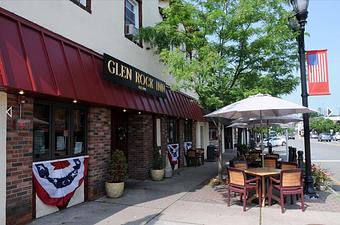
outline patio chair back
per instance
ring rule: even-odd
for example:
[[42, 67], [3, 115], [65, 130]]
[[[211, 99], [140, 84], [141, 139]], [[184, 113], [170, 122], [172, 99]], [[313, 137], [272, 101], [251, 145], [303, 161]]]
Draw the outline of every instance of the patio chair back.
[[234, 168], [229, 168], [228, 171], [229, 183], [230, 185], [245, 186], [245, 175], [243, 170], [241, 170]]
[[277, 166], [277, 158], [265, 158], [264, 161], [264, 165], [265, 167], [276, 168]]
[[281, 162], [281, 169], [284, 170], [297, 169], [298, 167], [297, 163], [289, 162]]
[[191, 158], [195, 158], [196, 156], [196, 151], [194, 150], [188, 150], [187, 153], [188, 157]]
[[233, 161], [234, 167], [234, 168], [242, 170], [244, 170], [248, 168], [247, 162], [245, 161], [235, 161], [234, 163]]
[[251, 151], [250, 153], [249, 151], [249, 156], [251, 160], [254, 160], [262, 158], [261, 157], [261, 152], [259, 151]]
[[282, 170], [281, 173], [281, 180], [280, 184], [282, 188], [295, 188], [302, 187], [302, 171], [299, 169], [293, 169], [289, 170]]
[[266, 153], [265, 158], [274, 158], [279, 159], [279, 154], [267, 154]]

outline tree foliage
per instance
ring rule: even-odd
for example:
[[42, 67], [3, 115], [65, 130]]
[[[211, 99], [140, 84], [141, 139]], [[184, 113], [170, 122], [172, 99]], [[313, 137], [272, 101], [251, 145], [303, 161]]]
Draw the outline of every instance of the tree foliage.
[[294, 34], [287, 25], [289, 14], [286, 0], [170, 0], [170, 6], [162, 11], [164, 20], [153, 27], [148, 27], [141, 29], [139, 37], [150, 44], [160, 56], [161, 61], [166, 65], [167, 71], [177, 80], [174, 88], [178, 88], [196, 92], [202, 105], [212, 110], [260, 92], [267, 93], [277, 96], [292, 92], [298, 83], [298, 79], [294, 76], [297, 60], [297, 46]]
[[310, 119], [310, 126], [311, 130], [315, 131], [318, 133], [330, 133], [330, 130], [337, 131], [338, 131], [339, 126], [335, 124], [332, 120], [321, 117], [314, 117]]

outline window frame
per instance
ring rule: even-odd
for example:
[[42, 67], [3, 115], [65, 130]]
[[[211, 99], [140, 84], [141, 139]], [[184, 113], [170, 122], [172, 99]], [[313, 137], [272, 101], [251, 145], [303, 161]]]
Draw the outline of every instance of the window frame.
[[[87, 154], [88, 146], [88, 108], [84, 106], [76, 105], [65, 103], [43, 100], [35, 100], [33, 105], [37, 104], [42, 105], [49, 106], [49, 120], [50, 118], [49, 127], [49, 152], [46, 157], [40, 158], [36, 158], [34, 152], [34, 138], [32, 143], [33, 149], [32, 147], [33, 162], [37, 162], [41, 161], [61, 159], [70, 158], [79, 156], [83, 156]], [[55, 108], [61, 108], [66, 109], [67, 117], [67, 122], [69, 127], [68, 129], [69, 137], [67, 141], [67, 151], [66, 155], [56, 156], [55, 155], [56, 148], [55, 143], [55, 114]], [[84, 131], [84, 151], [79, 154], [71, 154], [72, 145], [74, 137], [74, 122], [72, 116], [74, 110], [79, 110], [85, 112]], [[34, 111], [34, 105], [33, 107], [33, 113]], [[33, 124], [34, 127], [34, 121]]]
[[92, 3], [91, 0], [86, 0], [86, 5], [81, 4], [80, 1], [81, 0], [69, 0], [72, 2], [89, 13], [91, 14], [92, 13], [91, 4]]
[[193, 135], [192, 129], [193, 127], [193, 121], [191, 120], [185, 120], [184, 123], [184, 141], [186, 142], [191, 141], [192, 143]]
[[[178, 136], [179, 132], [179, 123], [178, 119], [174, 118], [168, 118], [167, 129], [167, 133], [168, 133], [167, 137], [168, 144], [179, 144], [179, 134]], [[174, 132], [173, 136], [174, 140], [170, 140], [170, 124], [172, 121], [174, 125], [174, 129], [171, 131], [175, 131]]]
[[[138, 46], [142, 48], [143, 47], [142, 42], [141, 40], [134, 40], [134, 36], [127, 35], [126, 32], [126, 25], [127, 27], [126, 18], [126, 1], [133, 2], [135, 2], [138, 9], [135, 11], [138, 13], [135, 19], [135, 20], [138, 21], [137, 27], [135, 23], [135, 27], [137, 30], [141, 28], [142, 26], [142, 0], [124, 0], [124, 34], [125, 38], [126, 38], [138, 45]], [[135, 5], [134, 3], [133, 5]]]

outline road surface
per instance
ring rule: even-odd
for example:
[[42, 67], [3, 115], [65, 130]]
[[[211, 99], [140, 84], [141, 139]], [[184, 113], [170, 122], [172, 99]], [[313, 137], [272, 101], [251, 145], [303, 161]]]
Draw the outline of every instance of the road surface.
[[[312, 162], [318, 165], [332, 173], [332, 175], [335, 180], [336, 184], [334, 185], [334, 189], [340, 192], [340, 141], [324, 142], [318, 142], [317, 139], [311, 139], [311, 154]], [[298, 151], [300, 150], [304, 151], [304, 143], [303, 138], [297, 138], [294, 140], [289, 140], [287, 145], [291, 146], [296, 147]], [[286, 146], [280, 146], [278, 147], [274, 147], [273, 150], [274, 153], [279, 153], [284, 159], [286, 156]]]

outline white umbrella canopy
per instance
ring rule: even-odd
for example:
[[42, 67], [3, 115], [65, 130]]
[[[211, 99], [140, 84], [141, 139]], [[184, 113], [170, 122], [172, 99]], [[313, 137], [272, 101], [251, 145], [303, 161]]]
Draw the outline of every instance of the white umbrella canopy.
[[[226, 106], [204, 116], [206, 117], [223, 118], [233, 119], [244, 118], [260, 118], [260, 124], [262, 127], [264, 116], [274, 116], [274, 117], [290, 115], [290, 114], [307, 113], [316, 112], [313, 110], [311, 110], [306, 107], [272, 96], [268, 94], [256, 94], [258, 95], [251, 96], [247, 98]], [[263, 136], [261, 132], [261, 149], [263, 152]], [[264, 155], [262, 155], [262, 163], [264, 159]]]
[[[262, 118], [262, 122], [268, 124], [286, 124], [294, 122], [298, 122], [302, 121], [302, 118], [295, 114], [291, 115], [281, 116], [263, 116]], [[261, 122], [261, 118], [259, 117], [255, 117], [253, 118], [240, 118], [233, 121], [235, 123], [245, 123], [249, 125], [254, 124], [260, 124]]]
[[205, 115], [205, 117], [216, 117], [233, 119], [242, 118], [253, 118], [267, 116], [283, 116], [292, 114], [316, 112], [305, 107], [297, 104], [266, 94], [258, 94], [254, 96], [251, 96], [247, 98], [224, 107], [213, 112], [209, 114]]

